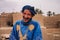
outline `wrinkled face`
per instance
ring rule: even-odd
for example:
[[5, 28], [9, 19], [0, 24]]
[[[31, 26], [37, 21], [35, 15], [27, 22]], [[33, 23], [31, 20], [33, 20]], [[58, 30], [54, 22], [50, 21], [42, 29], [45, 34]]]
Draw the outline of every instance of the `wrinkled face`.
[[28, 22], [32, 17], [32, 16], [31, 12], [27, 9], [26, 8], [22, 14], [23, 14], [23, 20], [24, 22]]

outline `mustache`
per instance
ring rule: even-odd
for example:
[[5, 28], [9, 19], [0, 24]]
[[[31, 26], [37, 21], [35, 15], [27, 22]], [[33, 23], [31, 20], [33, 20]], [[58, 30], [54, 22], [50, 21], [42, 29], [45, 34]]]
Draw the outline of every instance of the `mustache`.
[[27, 20], [31, 18], [25, 18], [23, 15], [23, 18]]

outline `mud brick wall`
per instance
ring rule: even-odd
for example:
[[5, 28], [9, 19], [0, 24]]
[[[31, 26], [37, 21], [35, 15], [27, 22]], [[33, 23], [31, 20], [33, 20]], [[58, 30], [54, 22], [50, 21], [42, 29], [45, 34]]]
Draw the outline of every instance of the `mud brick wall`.
[[13, 25], [17, 20], [21, 20], [22, 18], [22, 14], [20, 13], [14, 13], [13, 16]]
[[44, 19], [44, 26], [48, 28], [59, 28], [60, 26], [60, 15], [54, 15], [56, 16], [46, 17]]
[[48, 40], [60, 40], [60, 28], [53, 28], [49, 29], [46, 29], [48, 38]]
[[12, 22], [13, 21], [12, 18], [12, 14], [8, 13], [2, 13], [0, 16], [0, 27], [4, 27], [8, 26], [7, 23], [8, 21]]

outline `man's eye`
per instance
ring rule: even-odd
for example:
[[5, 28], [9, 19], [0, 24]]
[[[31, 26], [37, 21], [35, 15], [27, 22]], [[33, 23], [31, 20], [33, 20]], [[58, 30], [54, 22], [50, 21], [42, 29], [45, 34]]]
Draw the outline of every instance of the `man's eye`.
[[28, 14], [29, 16], [31, 15], [29, 14]]
[[24, 14], [26, 14], [25, 12]]

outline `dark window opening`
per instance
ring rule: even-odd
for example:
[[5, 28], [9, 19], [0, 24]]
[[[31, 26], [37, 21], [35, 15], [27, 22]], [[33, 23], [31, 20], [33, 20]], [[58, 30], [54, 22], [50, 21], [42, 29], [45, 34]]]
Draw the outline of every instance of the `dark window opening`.
[[13, 23], [9, 21], [7, 23], [8, 26], [13, 26]]
[[57, 22], [57, 27], [60, 28], [60, 21]]

